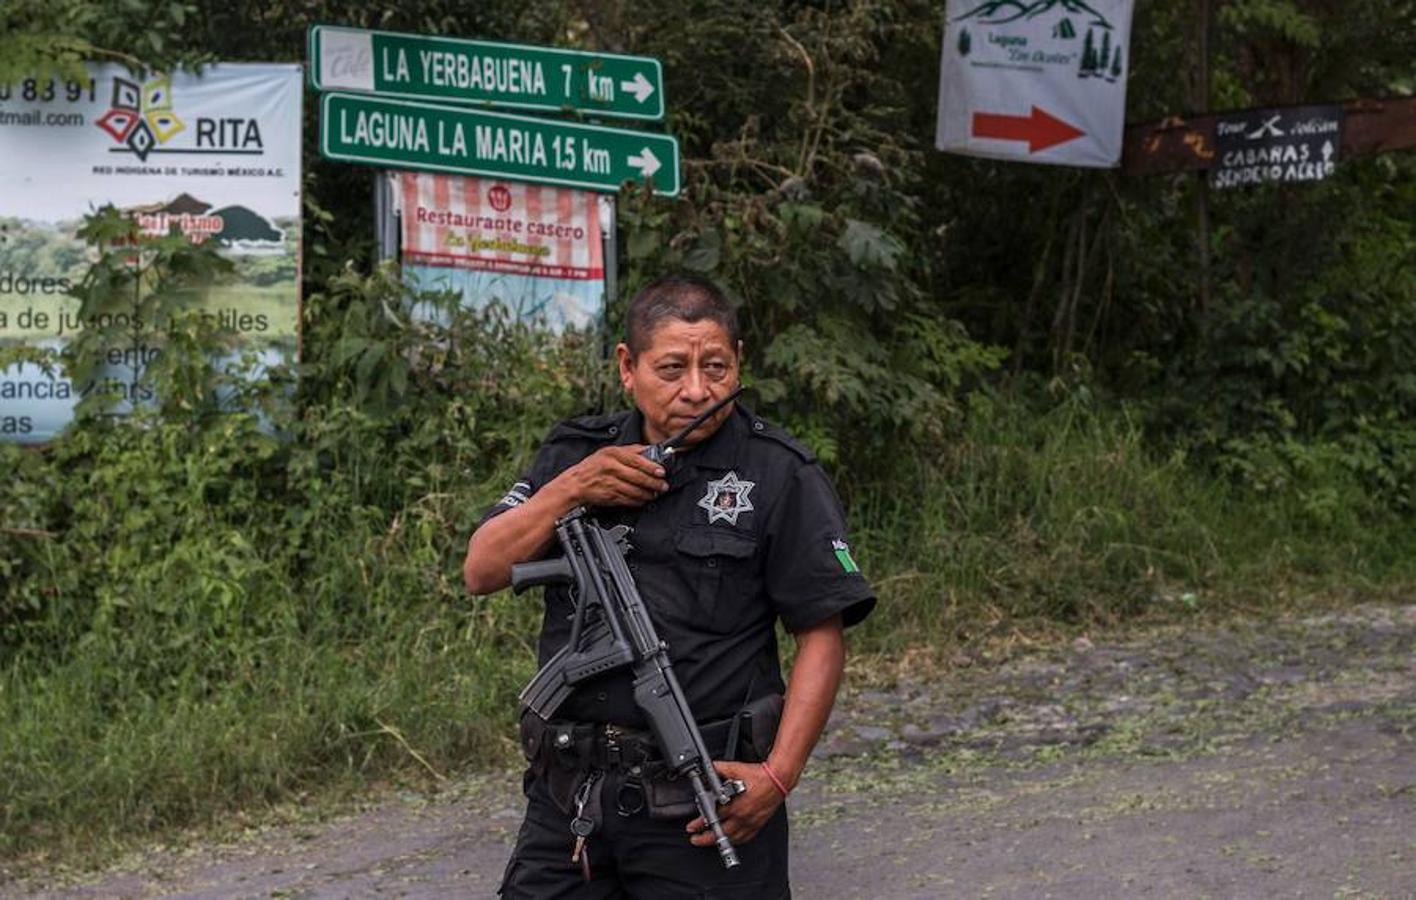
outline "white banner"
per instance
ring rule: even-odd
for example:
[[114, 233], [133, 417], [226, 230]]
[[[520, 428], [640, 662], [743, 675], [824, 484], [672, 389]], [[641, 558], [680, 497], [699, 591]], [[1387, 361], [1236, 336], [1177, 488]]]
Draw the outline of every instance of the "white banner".
[[[89, 248], [75, 236], [85, 214], [107, 204], [132, 213], [143, 231], [159, 236], [174, 226], [195, 242], [214, 240], [235, 266], [234, 280], [213, 287], [198, 303], [269, 362], [292, 356], [296, 345], [299, 285], [302, 69], [296, 64], [220, 64], [207, 67], [200, 76], [182, 72], [138, 78], [119, 65], [92, 66], [84, 82], [26, 80], [0, 88], [0, 344], [61, 348], [73, 332], [83, 328], [77, 299], [68, 296], [92, 261]], [[91, 388], [22, 364], [0, 372], [0, 439], [36, 442], [50, 439], [66, 424], [83, 393]], [[137, 381], [140, 366], [161, 353], [161, 347], [135, 347], [104, 375], [124, 387], [127, 404], [150, 401]]]
[[939, 113], [935, 144], [941, 150], [993, 158], [1089, 167], [1113, 167], [1119, 164], [1125, 117], [1125, 97], [1133, 3], [1127, 0], [948, 0], [940, 72]]

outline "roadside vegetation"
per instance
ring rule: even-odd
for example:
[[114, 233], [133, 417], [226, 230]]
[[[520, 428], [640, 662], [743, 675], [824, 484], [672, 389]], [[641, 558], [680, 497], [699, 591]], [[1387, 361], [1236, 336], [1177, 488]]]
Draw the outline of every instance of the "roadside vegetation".
[[[305, 26], [321, 22], [622, 50], [664, 59], [673, 132], [685, 143], [685, 194], [673, 202], [626, 192], [620, 200], [620, 294], [610, 302], [608, 336], [632, 291], [667, 268], [716, 277], [742, 305], [751, 405], [806, 439], [833, 473], [851, 510], [858, 561], [880, 589], [882, 609], [853, 636], [854, 670], [865, 679], [946, 663], [954, 649], [1005, 634], [1289, 608], [1311, 596], [1385, 596], [1410, 587], [1416, 558], [1416, 181], [1410, 152], [1345, 162], [1328, 183], [1213, 195], [1209, 302], [1199, 303], [1193, 179], [1064, 170], [952, 158], [930, 151], [939, 33], [937, 4], [919, 2], [640, 4], [409, 3], [350, 12], [335, 4], [152, 3], [144, 14], [99, 0], [15, 4], [0, 12], [0, 80], [102, 47], [150, 61], [302, 58]], [[164, 356], [147, 373], [159, 401], [120, 421], [94, 393], [70, 433], [43, 449], [0, 449], [0, 860], [59, 858], [280, 803], [314, 801], [390, 780], [438, 780], [511, 759], [514, 695], [531, 673], [540, 608], [533, 598], [466, 598], [458, 565], [479, 513], [513, 482], [554, 420], [622, 404], [603, 360], [606, 333], [558, 337], [409, 293], [371, 261], [367, 171], [323, 162], [307, 152], [302, 362], [248, 379], [209, 321], [182, 313], [193, 294], [223, 280], [221, 260], [172, 238], [144, 241], [141, 267], [101, 254], [74, 291], [88, 313], [134, 308], [162, 314]], [[1364, 0], [1341, 8], [1281, 0], [1219, 6], [1211, 104], [1218, 108], [1410, 94], [1414, 18]], [[1190, 57], [1189, 5], [1175, 0], [1138, 8], [1128, 102], [1133, 122], [1195, 108], [1180, 72]], [[135, 336], [93, 329], [64, 352], [69, 373], [95, 372], [106, 346]], [[123, 233], [124, 223], [101, 213], [85, 226], [95, 247]], [[412, 315], [418, 301], [446, 306], [440, 325]], [[0, 366], [34, 353], [6, 346]]]

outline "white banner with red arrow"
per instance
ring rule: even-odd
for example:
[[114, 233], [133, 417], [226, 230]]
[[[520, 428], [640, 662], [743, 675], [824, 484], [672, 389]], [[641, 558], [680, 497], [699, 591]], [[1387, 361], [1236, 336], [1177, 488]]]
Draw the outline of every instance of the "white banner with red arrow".
[[1133, 0], [948, 0], [941, 60], [937, 148], [975, 156], [1075, 166], [1113, 167], [1119, 164], [1125, 120], [1125, 97]]

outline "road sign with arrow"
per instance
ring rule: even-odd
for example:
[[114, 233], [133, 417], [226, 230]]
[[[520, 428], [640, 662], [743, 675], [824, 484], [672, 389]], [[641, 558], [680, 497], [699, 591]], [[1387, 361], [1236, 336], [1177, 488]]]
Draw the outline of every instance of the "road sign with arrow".
[[1119, 164], [1124, 124], [1125, 90], [1133, 0], [948, 0], [941, 62], [937, 148], [953, 152], [1013, 160], [1108, 168]]
[[1323, 180], [1334, 173], [1338, 162], [1344, 113], [1341, 105], [1242, 110], [1220, 114], [1215, 121], [1215, 152], [1210, 170], [1210, 184], [1219, 189], [1271, 182], [1297, 182]]
[[383, 96], [550, 112], [577, 111], [598, 116], [650, 120], [663, 119], [665, 106], [660, 62], [655, 58], [432, 36], [317, 25], [309, 30], [310, 78], [315, 89], [378, 93]]
[[679, 146], [672, 136], [436, 104], [354, 94], [325, 93], [321, 106], [321, 152], [326, 158], [388, 167], [504, 178], [614, 192], [626, 181], [650, 184], [655, 193], [674, 197], [679, 191]]

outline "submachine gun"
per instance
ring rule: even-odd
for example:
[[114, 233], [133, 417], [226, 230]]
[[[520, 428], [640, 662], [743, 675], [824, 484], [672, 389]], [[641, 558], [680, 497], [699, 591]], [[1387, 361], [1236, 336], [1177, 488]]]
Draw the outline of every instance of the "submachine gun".
[[[526, 709], [547, 721], [581, 682], [625, 666], [633, 670], [633, 698], [646, 718], [663, 757], [676, 776], [688, 778], [699, 811], [713, 834], [725, 868], [738, 866], [736, 851], [722, 828], [717, 809], [745, 789], [741, 781], [720, 778], [673, 669], [667, 646], [658, 636], [626, 562], [631, 530], [625, 526], [603, 528], [580, 506], [558, 521], [555, 532], [564, 556], [555, 559], [512, 565], [511, 582], [516, 594], [537, 585], [570, 584], [576, 601], [569, 640], [540, 670], [519, 696]], [[740, 394], [741, 386], [664, 442], [647, 447], [643, 456], [666, 466], [687, 436]]]

